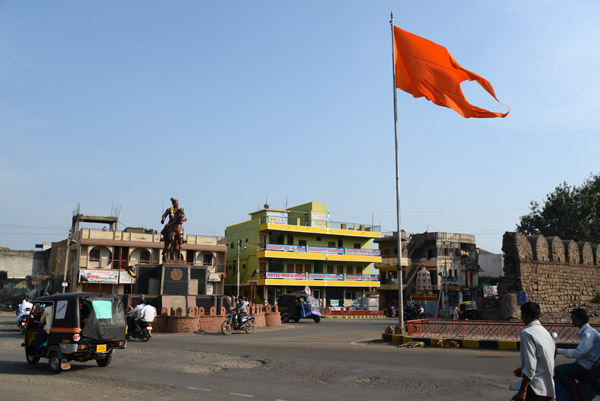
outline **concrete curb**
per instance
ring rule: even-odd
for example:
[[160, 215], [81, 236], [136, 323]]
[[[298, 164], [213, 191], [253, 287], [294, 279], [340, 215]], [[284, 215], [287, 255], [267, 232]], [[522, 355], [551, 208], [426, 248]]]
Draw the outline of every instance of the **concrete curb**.
[[[520, 341], [496, 340], [459, 339], [457, 338], [448, 338], [444, 340], [453, 340], [460, 344], [461, 348], [478, 349], [487, 349], [508, 350], [515, 351], [520, 350]], [[412, 337], [399, 334], [382, 334], [382, 341], [387, 342], [402, 343], [406, 343], [415, 341], [424, 342], [426, 346], [437, 347], [437, 341], [441, 338], [430, 338]], [[576, 348], [577, 344], [569, 343], [557, 343], [557, 348]]]

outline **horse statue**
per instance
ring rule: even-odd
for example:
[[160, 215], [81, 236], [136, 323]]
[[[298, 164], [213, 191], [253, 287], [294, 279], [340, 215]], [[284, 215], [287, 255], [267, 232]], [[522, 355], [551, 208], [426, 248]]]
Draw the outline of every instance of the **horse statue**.
[[184, 260], [181, 251], [182, 244], [186, 242], [184, 238], [183, 222], [187, 221], [183, 208], [176, 208], [173, 213], [173, 217], [169, 223], [165, 226], [164, 233], [164, 238], [163, 261], [164, 263], [168, 260]]

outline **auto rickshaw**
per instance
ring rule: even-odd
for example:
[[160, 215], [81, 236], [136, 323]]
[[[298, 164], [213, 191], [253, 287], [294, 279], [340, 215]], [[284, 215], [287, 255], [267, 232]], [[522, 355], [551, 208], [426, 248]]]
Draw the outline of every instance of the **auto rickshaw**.
[[[26, 323], [23, 347], [25, 347], [26, 361], [32, 365], [37, 364], [41, 358], [48, 358], [50, 367], [53, 372], [58, 373], [68, 368], [68, 364], [71, 360], [82, 362], [93, 360], [101, 367], [109, 366], [115, 349], [123, 349], [126, 345], [126, 323], [123, 305], [120, 298], [109, 294], [87, 293], [64, 293], [48, 296], [39, 297], [33, 301], [33, 308]], [[52, 324], [47, 340], [41, 344], [37, 344], [36, 335], [39, 331], [44, 329], [40, 321], [44, 310], [52, 306]]]
[[282, 322], [286, 323], [292, 320], [297, 323], [302, 318], [306, 318], [314, 320], [315, 323], [319, 323], [321, 319], [321, 315], [317, 300], [313, 297], [309, 296], [304, 293], [297, 294], [281, 294], [278, 299], [277, 303], [280, 313]]
[[459, 303], [458, 307], [459, 313], [459, 320], [477, 319], [478, 313], [477, 305], [475, 301], [468, 301]]

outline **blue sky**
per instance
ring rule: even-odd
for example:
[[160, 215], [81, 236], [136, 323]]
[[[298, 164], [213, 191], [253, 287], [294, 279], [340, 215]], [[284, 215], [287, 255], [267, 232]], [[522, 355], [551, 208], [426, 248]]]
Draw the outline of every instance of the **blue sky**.
[[[500, 101], [512, 109], [506, 119], [464, 119], [454, 112], [398, 90], [402, 226], [407, 232], [445, 231], [475, 234], [480, 247], [500, 253], [503, 232], [513, 231], [532, 200], [541, 201], [562, 181], [578, 186], [591, 174], [600, 173], [600, 113], [598, 102], [600, 95], [600, 6], [598, 2], [521, 1], [487, 2], [310, 1], [300, 2], [258, 1], [120, 1], [92, 2], [70, 1], [39, 2], [0, 0], [0, 142], [0, 246], [31, 250], [36, 243], [65, 239], [74, 209], [80, 204], [82, 214], [109, 215], [112, 207], [119, 206], [121, 226], [160, 228], [160, 217], [171, 196], [178, 197], [188, 216], [186, 233], [223, 235], [225, 227], [245, 220], [266, 201], [275, 209], [315, 201], [327, 203], [332, 220], [382, 225], [383, 232], [395, 230], [395, 179], [390, 11], [394, 12], [396, 26], [445, 46], [463, 67], [490, 80]], [[474, 83], [462, 84], [471, 103], [498, 111], [505, 110]]]

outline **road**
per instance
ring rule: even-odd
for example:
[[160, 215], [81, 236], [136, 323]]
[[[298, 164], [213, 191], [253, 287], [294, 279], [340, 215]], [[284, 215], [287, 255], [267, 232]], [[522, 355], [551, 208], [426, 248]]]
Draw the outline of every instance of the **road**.
[[51, 373], [45, 359], [35, 366], [27, 365], [13, 315], [3, 314], [0, 319], [0, 398], [14, 401], [35, 399], [72, 401], [93, 400], [248, 400], [366, 400], [506, 400], [513, 396], [507, 387], [517, 380], [510, 374], [519, 364], [519, 352], [509, 351], [425, 348], [407, 349], [379, 341], [384, 325], [395, 323], [390, 319], [323, 319], [319, 325], [307, 320], [270, 329], [258, 329], [252, 334], [235, 333], [229, 336], [208, 333], [196, 334], [157, 334], [147, 343], [132, 341], [114, 357], [110, 366], [101, 369], [93, 362], [81, 363], [73, 362], [71, 370], [57, 375]]

